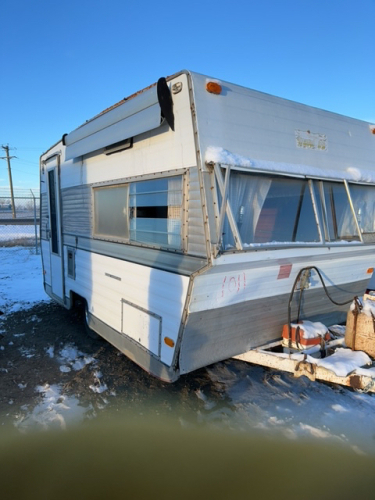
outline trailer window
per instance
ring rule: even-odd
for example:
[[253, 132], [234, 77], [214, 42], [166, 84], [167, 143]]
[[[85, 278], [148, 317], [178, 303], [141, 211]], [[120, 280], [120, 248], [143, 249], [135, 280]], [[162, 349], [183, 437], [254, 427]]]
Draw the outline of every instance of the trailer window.
[[[316, 242], [320, 241], [309, 185], [306, 180], [246, 174], [232, 171], [230, 177], [229, 194], [228, 198], [244, 247], [262, 243], [293, 242]], [[223, 240], [225, 248], [234, 246], [233, 237], [227, 219], [224, 225], [224, 233]]]
[[327, 240], [332, 241], [346, 240], [347, 241], [359, 240], [359, 237], [352, 210], [351, 209], [348, 196], [345, 187], [343, 183], [327, 182], [323, 182], [323, 197], [322, 202], [325, 207], [327, 218], [327, 225], [328, 235], [326, 235]]
[[97, 188], [94, 189], [94, 207], [95, 212], [94, 219], [94, 233], [96, 236], [118, 240], [126, 240], [129, 238], [128, 209], [128, 185], [116, 185]]
[[362, 235], [364, 242], [375, 242], [375, 186], [368, 186], [351, 184], [349, 187], [352, 200], [355, 212]]
[[176, 249], [182, 249], [181, 227], [182, 197], [182, 176], [165, 178], [133, 183], [130, 185], [129, 202], [130, 224], [130, 240], [158, 246]]

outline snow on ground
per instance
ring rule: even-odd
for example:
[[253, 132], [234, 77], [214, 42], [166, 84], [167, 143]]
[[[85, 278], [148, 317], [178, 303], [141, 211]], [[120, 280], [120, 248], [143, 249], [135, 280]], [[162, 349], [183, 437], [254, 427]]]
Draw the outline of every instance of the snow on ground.
[[86, 409], [81, 406], [78, 399], [74, 396], [68, 396], [61, 394], [61, 386], [45, 384], [42, 386], [37, 386], [35, 391], [43, 395], [43, 401], [28, 412], [29, 408], [25, 407], [23, 409], [26, 413], [16, 421], [15, 426], [21, 431], [25, 431], [36, 427], [45, 430], [58, 428], [65, 430], [69, 425], [77, 422], [83, 420]]
[[50, 300], [44, 291], [41, 267], [41, 256], [36, 253], [35, 248], [21, 247], [8, 247], [4, 248], [0, 248], [0, 310], [4, 313], [13, 312], [32, 307], [37, 303]]
[[[5, 226], [2, 226], [2, 230], [0, 234], [0, 242], [4, 242], [15, 241], [25, 239], [32, 241], [35, 240], [35, 226], [31, 225], [19, 226], [21, 225], [9, 225]], [[37, 227], [37, 234], [39, 238], [39, 224]]]

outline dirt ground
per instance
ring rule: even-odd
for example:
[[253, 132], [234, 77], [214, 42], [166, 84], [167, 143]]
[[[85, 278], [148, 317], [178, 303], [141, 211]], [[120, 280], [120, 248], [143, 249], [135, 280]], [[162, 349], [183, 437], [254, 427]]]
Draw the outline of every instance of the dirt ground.
[[[68, 311], [55, 303], [43, 303], [28, 310], [0, 316], [0, 425], [14, 424], [24, 418], [46, 397], [38, 388], [58, 385], [63, 396], [74, 396], [84, 410], [86, 418], [94, 417], [99, 412], [109, 415], [124, 410], [142, 415], [146, 410], [158, 415], [173, 413], [177, 416], [199, 413], [199, 400], [196, 395], [197, 390], [211, 384], [204, 369], [199, 371], [190, 376], [183, 377], [174, 384], [164, 383], [150, 376], [108, 343], [100, 339], [94, 340], [87, 336], [84, 326], [82, 314], [78, 311]], [[77, 350], [80, 354], [80, 358], [90, 358], [90, 362], [78, 370], [63, 371], [65, 366], [59, 354], [66, 347]], [[100, 392], [100, 384], [106, 384], [107, 390]], [[217, 395], [220, 399], [220, 389]]]

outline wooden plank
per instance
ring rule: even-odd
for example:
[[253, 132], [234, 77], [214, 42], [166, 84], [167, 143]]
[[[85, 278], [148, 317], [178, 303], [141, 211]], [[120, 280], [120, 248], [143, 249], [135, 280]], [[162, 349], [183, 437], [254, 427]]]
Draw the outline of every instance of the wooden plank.
[[319, 366], [315, 364], [304, 361], [304, 354], [294, 354], [290, 355], [281, 353], [272, 353], [257, 349], [254, 349], [243, 354], [232, 357], [235, 359], [267, 367], [292, 373], [295, 377], [306, 376], [313, 381], [318, 380], [337, 384], [347, 386], [359, 391], [368, 392], [375, 392], [375, 378], [368, 376], [355, 374], [355, 372], [345, 377], [338, 376], [332, 371]]

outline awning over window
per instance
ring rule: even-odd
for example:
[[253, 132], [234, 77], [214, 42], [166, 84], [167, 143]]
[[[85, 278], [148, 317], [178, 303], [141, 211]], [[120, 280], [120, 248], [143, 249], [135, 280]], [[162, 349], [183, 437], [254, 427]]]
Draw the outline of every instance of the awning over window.
[[66, 146], [66, 160], [72, 159], [140, 134], [159, 127], [161, 122], [161, 112], [158, 100], [156, 86], [153, 86], [118, 106], [97, 116], [72, 132], [64, 137], [64, 143]]

